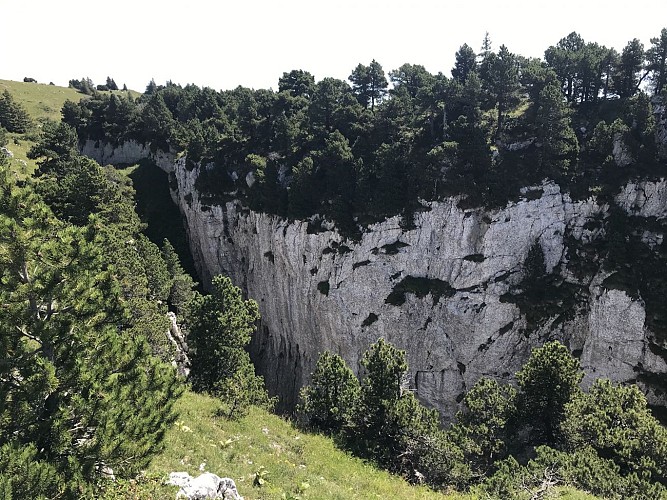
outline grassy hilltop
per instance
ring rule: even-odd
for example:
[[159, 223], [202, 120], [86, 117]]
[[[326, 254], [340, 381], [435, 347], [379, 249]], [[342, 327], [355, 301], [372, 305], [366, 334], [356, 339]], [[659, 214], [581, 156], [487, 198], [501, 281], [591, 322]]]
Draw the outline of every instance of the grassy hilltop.
[[18, 134], [12, 133], [8, 134], [9, 140], [7, 147], [14, 155], [11, 164], [16, 171], [23, 175], [27, 175], [35, 169], [35, 161], [27, 158], [27, 152], [34, 144], [42, 122], [48, 120], [60, 121], [61, 117], [60, 111], [66, 99], [77, 102], [85, 96], [71, 88], [58, 87], [46, 84], [18, 82], [0, 79], [0, 95], [7, 89], [17, 103], [23, 106], [33, 120], [34, 130], [26, 134]]
[[7, 89], [12, 95], [16, 101], [20, 102], [32, 118], [37, 122], [44, 119], [50, 119], [58, 122], [61, 118], [60, 112], [65, 101], [69, 100], [77, 102], [85, 96], [74, 89], [39, 83], [27, 83], [4, 80], [0, 79], [0, 93]]
[[[46, 120], [61, 121], [61, 110], [66, 99], [76, 103], [87, 96], [72, 88], [40, 83], [26, 83], [0, 79], [0, 95], [7, 89], [16, 102], [20, 103], [30, 116], [33, 121], [33, 130], [25, 134], [8, 133], [9, 139], [8, 149], [14, 154], [12, 165], [20, 174], [27, 175], [35, 169], [35, 162], [27, 158], [27, 152], [34, 144], [42, 123]], [[131, 90], [127, 92], [115, 91], [115, 93], [128, 94], [135, 98], [141, 94]], [[20, 162], [26, 162], [25, 166]]]

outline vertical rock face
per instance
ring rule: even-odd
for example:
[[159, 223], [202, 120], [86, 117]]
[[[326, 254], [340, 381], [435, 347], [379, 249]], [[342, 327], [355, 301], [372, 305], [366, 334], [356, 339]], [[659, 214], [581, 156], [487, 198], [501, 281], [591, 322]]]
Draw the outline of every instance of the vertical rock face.
[[176, 315], [172, 312], [168, 312], [167, 317], [169, 321], [169, 327], [166, 333], [167, 338], [174, 348], [174, 357], [171, 364], [176, 368], [178, 374], [183, 377], [188, 377], [190, 371], [191, 363], [188, 354], [188, 346], [184, 335], [177, 321]]
[[[328, 350], [339, 354], [359, 373], [361, 355], [380, 336], [406, 350], [410, 371], [407, 383], [424, 402], [441, 410], [446, 419], [453, 415], [464, 392], [483, 375], [508, 381], [527, 359], [532, 348], [551, 338], [561, 339], [580, 357], [588, 382], [597, 377], [643, 383], [637, 372], [653, 374], [662, 383], [644, 386], [652, 403], [666, 403], [660, 388], [667, 375], [663, 348], [645, 324], [646, 314], [641, 298], [632, 298], [624, 291], [602, 285], [610, 273], [600, 268], [583, 278], [571, 271], [572, 245], [583, 245], [596, 240], [601, 230], [593, 222], [607, 216], [609, 207], [593, 200], [573, 201], [553, 183], [526, 190], [525, 198], [498, 210], [460, 209], [455, 198], [425, 204], [424, 211], [415, 214], [414, 229], [402, 229], [397, 216], [368, 227], [359, 241], [346, 240], [335, 229], [310, 231], [308, 221], [288, 221], [276, 216], [253, 212], [237, 201], [211, 207], [202, 203], [194, 185], [199, 169], [187, 170], [183, 160], [173, 162], [164, 157], [158, 164], [175, 178], [177, 189], [172, 194], [184, 217], [194, 257], [204, 284], [216, 274], [225, 272], [259, 304], [263, 321], [251, 347], [270, 391], [281, 396], [286, 409], [294, 403], [300, 386], [307, 382], [320, 352]], [[544, 272], [577, 290], [577, 301], [557, 303], [536, 325], [512, 294], [526, 289], [527, 269], [525, 262], [531, 248], [539, 248], [544, 258]], [[616, 198], [617, 206], [639, 217], [665, 218], [666, 182], [630, 184]]]
[[102, 165], [110, 164], [126, 164], [135, 163], [150, 156], [150, 148], [135, 141], [127, 141], [119, 145], [115, 146], [111, 144], [97, 141], [87, 140], [80, 145], [81, 153], [93, 159]]
[[622, 208], [626, 213], [644, 218], [654, 217], [658, 219], [663, 219], [667, 218], [667, 182], [645, 182], [627, 183], [615, 198], [616, 204]]

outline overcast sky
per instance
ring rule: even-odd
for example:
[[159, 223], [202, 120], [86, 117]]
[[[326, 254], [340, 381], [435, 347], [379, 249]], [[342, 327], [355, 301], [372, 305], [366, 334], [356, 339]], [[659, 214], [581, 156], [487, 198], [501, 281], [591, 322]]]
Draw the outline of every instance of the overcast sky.
[[405, 63], [422, 64], [431, 72], [449, 74], [457, 49], [466, 42], [477, 52], [488, 30], [495, 50], [503, 43], [513, 52], [526, 56], [542, 57], [545, 49], [574, 30], [587, 41], [594, 41], [620, 51], [631, 38], [639, 38], [646, 46], [667, 24], [667, 0], [567, 0], [559, 1], [525, 0], [468, 1], [428, 0], [333, 0], [325, 2], [314, 0], [250, 0], [230, 2], [226, 0], [114, 0], [107, 2], [72, 0], [0, 0], [0, 79], [21, 80], [26, 76], [65, 86], [70, 79], [89, 76], [97, 85], [110, 76], [119, 84], [142, 92], [152, 77], [159, 85], [167, 81], [226, 89], [241, 85], [254, 88], [277, 88], [278, 77], [293, 68], [311, 71], [317, 80], [329, 76], [345, 79], [356, 65], [376, 59], [387, 72]]

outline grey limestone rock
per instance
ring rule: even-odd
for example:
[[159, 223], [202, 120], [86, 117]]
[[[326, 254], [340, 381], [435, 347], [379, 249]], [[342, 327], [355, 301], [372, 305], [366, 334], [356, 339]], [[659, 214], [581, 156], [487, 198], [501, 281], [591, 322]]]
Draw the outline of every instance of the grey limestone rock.
[[229, 478], [222, 478], [212, 473], [204, 473], [195, 478], [191, 477], [187, 472], [171, 472], [167, 484], [181, 487], [175, 498], [185, 498], [189, 500], [217, 499], [230, 500], [243, 500], [243, 497], [239, 495], [234, 481]]
[[631, 154], [630, 150], [623, 137], [622, 133], [615, 133], [613, 136], [613, 140], [612, 155], [617, 166], [621, 167], [625, 167], [633, 162], [633, 158]]
[[148, 146], [140, 144], [134, 140], [128, 141], [116, 146], [98, 141], [87, 140], [80, 145], [81, 153], [93, 159], [102, 165], [111, 164], [126, 164], [135, 163], [150, 156], [150, 150]]
[[168, 339], [174, 347], [175, 354], [173, 364], [176, 368], [179, 375], [186, 377], [189, 375], [191, 363], [188, 354], [188, 348], [185, 337], [177, 321], [176, 315], [172, 312], [168, 312], [167, 317], [169, 321], [169, 327], [166, 333]]
[[[175, 167], [178, 193], [172, 193], [184, 216], [194, 257], [204, 284], [218, 273], [226, 273], [259, 303], [262, 323], [251, 349], [270, 390], [283, 398], [287, 407], [294, 402], [300, 386], [306, 383], [320, 353], [327, 350], [340, 354], [358, 374], [362, 353], [380, 336], [406, 350], [410, 369], [408, 383], [422, 401], [441, 410], [445, 419], [454, 415], [462, 394], [484, 375], [509, 382], [533, 349], [551, 337], [560, 339], [581, 355], [587, 374], [619, 381], [636, 380], [632, 367], [641, 366], [663, 375], [667, 373], [664, 359], [647, 348], [651, 334], [644, 325], [643, 305], [620, 290], [606, 291], [601, 282], [609, 275], [601, 272], [588, 282], [581, 282], [567, 270], [569, 240], [587, 243], [598, 237], [599, 230], [587, 223], [605, 217], [609, 207], [592, 199], [575, 201], [551, 182], [525, 190], [525, 198], [493, 211], [459, 208], [456, 198], [424, 203], [424, 211], [415, 214], [414, 229], [404, 230], [397, 216], [369, 226], [359, 241], [348, 241], [327, 224], [317, 233], [308, 230], [308, 221], [288, 221], [276, 216], [253, 212], [237, 201], [203, 209], [194, 186], [198, 171]], [[527, 321], [518, 306], [505, 298], [522, 281], [527, 253], [535, 243], [541, 248], [547, 272], [562, 273], [563, 279], [586, 289], [590, 301], [563, 320], [547, 321], [536, 333], [526, 336]], [[650, 217], [664, 217], [667, 186], [664, 180], [629, 185], [619, 194], [615, 202], [629, 213]], [[412, 278], [422, 279], [421, 283], [446, 283], [450, 292], [443, 295], [404, 292], [396, 305], [389, 296]]]
[[[295, 403], [300, 386], [308, 382], [320, 352], [327, 350], [341, 355], [356, 373], [360, 373], [360, 357], [380, 336], [405, 350], [410, 368], [407, 383], [423, 402], [440, 410], [445, 420], [454, 416], [463, 393], [483, 375], [510, 382], [534, 348], [553, 338], [563, 341], [580, 358], [588, 384], [596, 377], [641, 383], [651, 403], [666, 405], [667, 395], [638, 379], [638, 371], [655, 380], [667, 378], [664, 350], [648, 327], [643, 299], [604, 285], [610, 273], [602, 268], [583, 278], [571, 270], [572, 247], [596, 241], [604, 231], [597, 222], [609, 216], [610, 206], [595, 199], [574, 200], [551, 181], [522, 190], [523, 198], [494, 210], [460, 208], [457, 197], [423, 203], [423, 210], [415, 213], [413, 229], [404, 229], [398, 216], [368, 226], [358, 242], [347, 240], [326, 220], [317, 231], [309, 230], [309, 221], [290, 221], [274, 215], [254, 212], [237, 200], [218, 205], [204, 204], [194, 186], [200, 168], [187, 169], [184, 158], [158, 152], [153, 156], [160, 167], [173, 177], [171, 196], [182, 212], [200, 279], [206, 285], [216, 274], [225, 273], [259, 304], [262, 321], [251, 345], [251, 353], [271, 393], [281, 396], [285, 410]], [[564, 310], [552, 311], [537, 325], [532, 325], [512, 296], [526, 278], [526, 256], [537, 245], [543, 254], [545, 271], [579, 291], [579, 299]], [[667, 217], [667, 181], [663, 179], [626, 184], [612, 202], [631, 216], [660, 219]], [[650, 245], [662, 244], [662, 234], [649, 232], [639, 235]]]

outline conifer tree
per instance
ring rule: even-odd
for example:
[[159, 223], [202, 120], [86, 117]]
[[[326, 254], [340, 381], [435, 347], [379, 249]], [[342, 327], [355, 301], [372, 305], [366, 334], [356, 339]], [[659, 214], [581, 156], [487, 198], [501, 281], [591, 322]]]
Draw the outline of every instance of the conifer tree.
[[106, 86], [110, 91], [118, 90], [118, 87], [115, 81], [111, 77], [107, 77], [106, 82]]
[[233, 285], [230, 278], [220, 275], [213, 278], [211, 295], [198, 296], [193, 300], [190, 316], [188, 342], [192, 367], [190, 376], [194, 390], [210, 393], [219, 397], [227, 404], [226, 412], [228, 417], [241, 416], [249, 404], [270, 405], [271, 401], [265, 391], [263, 378], [256, 376], [246, 348], [256, 327], [256, 322], [259, 318], [258, 305], [254, 300], [243, 300], [241, 290]]
[[293, 70], [288, 73], [286, 71], [279, 80], [279, 92], [289, 92], [293, 97], [303, 96], [308, 98], [312, 96], [315, 86], [315, 80], [313, 75], [306, 71], [300, 70]]
[[179, 257], [171, 243], [166, 238], [163, 240], [162, 253], [162, 257], [165, 261], [166, 267], [171, 279], [168, 301], [178, 315], [184, 313], [191, 300], [194, 298], [194, 287], [198, 284], [195, 283], [190, 275], [186, 273], [181, 264]]
[[463, 44], [455, 54], [455, 65], [451, 72], [454, 79], [460, 83], [463, 84], [471, 73], [477, 70], [476, 55], [472, 48], [466, 44]]
[[560, 87], [556, 82], [552, 81], [543, 88], [539, 95], [539, 104], [535, 122], [537, 139], [539, 144], [538, 161], [545, 174], [552, 176], [558, 176], [567, 172], [576, 161], [576, 156], [579, 150], [577, 138], [572, 127], [570, 118], [571, 112], [564, 100]]
[[457, 422], [449, 431], [459, 445], [464, 451], [473, 471], [478, 477], [482, 477], [490, 471], [495, 461], [504, 458], [508, 452], [509, 438], [511, 431], [511, 422], [515, 415], [515, 405], [516, 391], [512, 386], [499, 384], [495, 379], [482, 378], [466, 393], [463, 402], [463, 410], [458, 413], [456, 417]]
[[501, 45], [497, 55], [488, 58], [489, 62], [485, 83], [485, 88], [491, 97], [493, 102], [497, 105], [497, 110], [496, 139], [501, 136], [506, 113], [516, 102], [519, 85], [518, 63], [515, 55], [509, 51], [505, 45]]
[[394, 88], [391, 92], [395, 95], [400, 94], [400, 91], [404, 91], [412, 100], [418, 97], [420, 90], [429, 88], [434, 82], [434, 77], [421, 65], [406, 64], [401, 65], [398, 69], [389, 72], [389, 76]]
[[38, 175], [47, 174], [53, 174], [57, 176], [62, 176], [73, 159], [78, 156], [78, 137], [76, 131], [72, 126], [65, 123], [57, 123], [50, 121], [44, 124], [41, 138], [28, 152], [27, 156], [31, 159], [37, 159], [38, 169]]
[[388, 87], [388, 83], [381, 65], [373, 59], [369, 66], [365, 66], [359, 63], [348, 78], [353, 83], [352, 88], [360, 103], [368, 107], [370, 105], [371, 111], [375, 110], [375, 105], [381, 100], [386, 93], [386, 88]]
[[626, 98], [631, 97], [637, 93], [642, 82], [649, 73], [643, 71], [645, 56], [643, 44], [636, 38], [627, 43], [622, 52], [616, 66], [613, 76], [613, 84], [615, 92], [622, 98]]
[[13, 97], [8, 90], [5, 90], [0, 97], [0, 126], [10, 132], [21, 133], [26, 133], [32, 124], [32, 122], [27, 112], [23, 106], [15, 101]]
[[659, 36], [650, 39], [651, 45], [646, 54], [648, 64], [647, 68], [651, 73], [651, 81], [654, 94], [659, 95], [667, 84], [667, 28], [663, 28]]
[[667, 430], [651, 413], [644, 395], [636, 385], [623, 386], [614, 384], [607, 379], [597, 379], [587, 393], [580, 393], [566, 405], [565, 418], [562, 425], [567, 450], [573, 452], [584, 447], [590, 446], [597, 451], [599, 455], [612, 460], [618, 465], [623, 474], [634, 473], [667, 486]]
[[359, 395], [359, 382], [351, 370], [340, 356], [325, 351], [319, 358], [310, 384], [302, 389], [300, 410], [308, 420], [309, 424], [315, 428], [328, 433], [334, 433], [342, 430], [344, 426], [348, 424], [357, 404]]
[[483, 81], [487, 81], [489, 77], [490, 65], [495, 57], [495, 55], [492, 50], [492, 42], [489, 33], [485, 31], [485, 34], [480, 51], [477, 55], [477, 59], [479, 71], [479, 76]]
[[553, 71], [557, 74], [567, 98], [568, 102], [574, 102], [579, 93], [579, 74], [580, 64], [585, 43], [583, 38], [576, 32], [572, 32], [560, 40], [556, 46], [549, 47], [545, 52], [545, 59]]
[[437, 412], [421, 406], [412, 393], [402, 389], [403, 379], [407, 370], [406, 353], [381, 338], [364, 353], [361, 363], [366, 373], [362, 383], [359, 404], [351, 425], [346, 431], [351, 446], [361, 454], [376, 459], [382, 466], [397, 466], [398, 457], [407, 450], [408, 443], [420, 437], [434, 433], [437, 427]]
[[580, 393], [579, 384], [583, 376], [578, 360], [572, 356], [568, 349], [558, 341], [553, 341], [533, 350], [528, 361], [516, 375], [517, 380], [520, 390], [517, 399], [517, 406], [521, 413], [523, 423], [528, 425], [532, 430], [533, 444], [546, 444], [552, 447], [562, 441], [561, 425], [566, 416], [566, 405]]
[[158, 87], [154, 79], [151, 79], [145, 90], [144, 94], [148, 96], [148, 95], [152, 95], [156, 93], [158, 88]]
[[486, 58], [491, 52], [492, 54], [492, 43], [489, 32], [487, 31], [484, 36], [480, 50], [480, 51], [479, 57], [482, 59]]
[[0, 461], [23, 454], [30, 463], [26, 467], [47, 467], [51, 478], [45, 488], [52, 486], [67, 498], [77, 496], [90, 489], [104, 465], [123, 477], [137, 472], [157, 448], [172, 417], [172, 405], [180, 390], [172, 368], [151, 358], [144, 337], [128, 337], [118, 327], [126, 313], [115, 279], [106, 267], [103, 256], [95, 241], [95, 229], [71, 226], [54, 219], [47, 207], [30, 191], [16, 187], [5, 171], [0, 177], [0, 277], [4, 286], [0, 289], [0, 330], [0, 431]]

